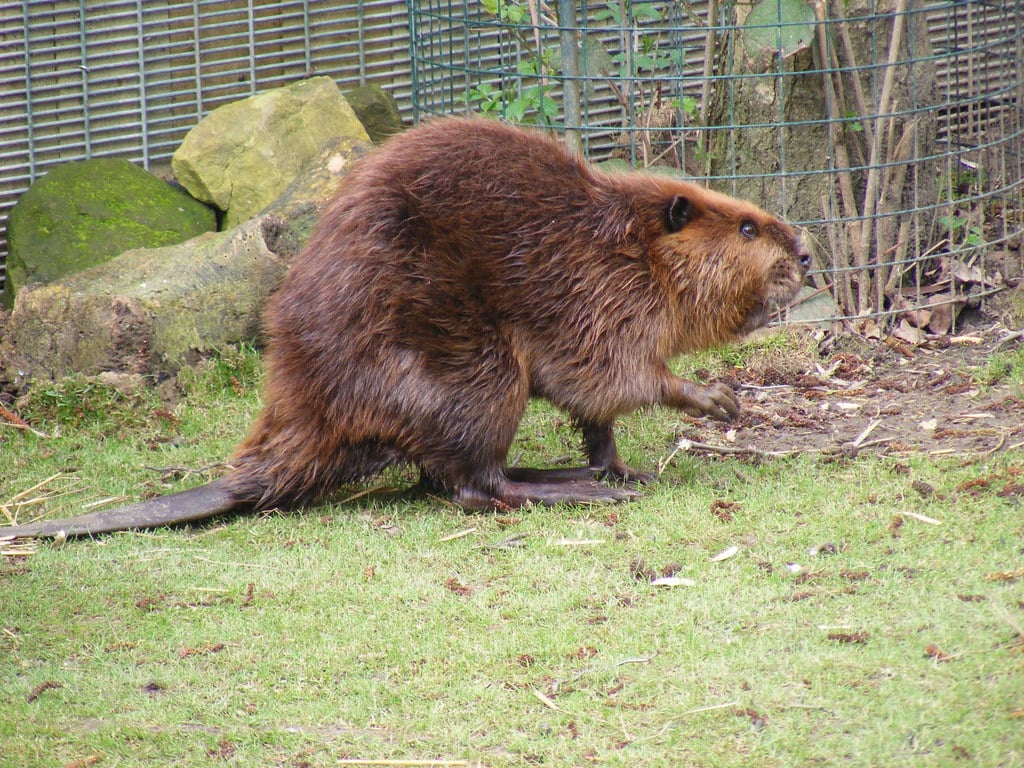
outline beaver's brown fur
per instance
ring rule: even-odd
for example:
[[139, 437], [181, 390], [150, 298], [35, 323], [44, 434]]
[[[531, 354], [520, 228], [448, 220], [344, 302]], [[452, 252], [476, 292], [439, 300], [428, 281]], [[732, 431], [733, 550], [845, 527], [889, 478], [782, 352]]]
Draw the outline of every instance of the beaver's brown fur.
[[597, 483], [577, 483], [571, 473], [507, 473], [506, 456], [530, 395], [545, 398], [569, 413], [583, 429], [590, 467], [614, 478], [637, 478], [616, 453], [611, 427], [618, 416], [652, 403], [724, 418], [738, 409], [731, 390], [682, 381], [671, 374], [664, 361], [680, 353], [729, 341], [764, 324], [771, 304], [791, 299], [801, 283], [808, 258], [794, 229], [750, 204], [680, 181], [650, 174], [603, 174], [543, 135], [489, 120], [449, 118], [432, 122], [393, 139], [353, 171], [267, 310], [268, 376], [264, 410], [238, 452], [226, 487], [241, 500], [263, 506], [300, 504], [398, 461], [418, 464], [430, 484], [470, 507], [620, 496]]
[[[483, 119], [439, 119], [393, 138], [354, 169], [268, 307], [265, 406], [225, 478], [190, 492], [105, 513], [101, 520], [54, 521], [30, 535], [53, 535], [64, 522], [70, 534], [167, 524], [236, 508], [300, 505], [399, 461], [417, 464], [427, 485], [470, 507], [624, 499], [636, 492], [595, 482], [595, 476], [645, 481], [618, 458], [613, 435], [615, 418], [650, 404], [726, 419], [739, 409], [734, 393], [722, 384], [705, 386], [679, 379], [665, 365], [671, 356], [732, 340], [764, 324], [772, 304], [788, 301], [799, 287], [809, 259], [794, 229], [753, 205], [668, 177], [637, 173], [606, 174], [583, 162], [542, 134]], [[582, 429], [589, 466], [580, 470], [507, 470], [506, 455], [530, 396], [544, 397], [569, 414]]]

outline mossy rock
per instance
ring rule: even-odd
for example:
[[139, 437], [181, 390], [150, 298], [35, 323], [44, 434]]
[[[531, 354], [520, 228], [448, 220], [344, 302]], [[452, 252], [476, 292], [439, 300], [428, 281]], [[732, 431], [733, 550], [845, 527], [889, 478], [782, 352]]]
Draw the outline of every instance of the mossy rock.
[[190, 131], [174, 154], [171, 165], [176, 179], [195, 197], [224, 212], [222, 226], [227, 229], [248, 220], [272, 203], [305, 168], [320, 155], [328, 143], [340, 137], [369, 141], [366, 131], [333, 80], [328, 77], [314, 77], [221, 106], [214, 110]]
[[212, 209], [189, 196], [184, 190], [168, 184], [126, 160], [106, 158], [67, 163], [55, 168], [34, 183], [21, 197], [10, 213], [8, 221], [8, 256], [3, 305], [11, 308], [17, 290], [31, 283], [49, 283], [57, 279], [103, 263], [129, 249], [165, 246], [182, 242], [204, 232], [216, 229], [216, 214]]
[[346, 172], [371, 148], [366, 141], [339, 137], [260, 215], [226, 231], [203, 234], [188, 241], [163, 247], [129, 250], [104, 263], [44, 285], [32, 285], [19, 293], [11, 315], [0, 312], [0, 382], [13, 391], [23, 391], [34, 381], [57, 380], [72, 372], [88, 375], [110, 372], [160, 378], [192, 363], [207, 353], [258, 337], [264, 304], [301, 248], [322, 211], [336, 193]]
[[397, 103], [393, 97], [378, 85], [366, 85], [345, 93], [345, 98], [366, 130], [372, 143], [380, 143], [403, 129], [403, 123]]

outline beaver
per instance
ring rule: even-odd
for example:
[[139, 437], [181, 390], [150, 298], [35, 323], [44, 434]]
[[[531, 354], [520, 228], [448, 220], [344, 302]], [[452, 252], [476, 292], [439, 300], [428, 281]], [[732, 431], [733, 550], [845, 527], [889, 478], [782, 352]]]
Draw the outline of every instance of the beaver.
[[[739, 412], [736, 395], [724, 384], [701, 385], [672, 375], [666, 363], [674, 356], [740, 338], [765, 324], [773, 307], [789, 301], [800, 288], [810, 257], [795, 229], [754, 205], [675, 178], [639, 172], [604, 173], [540, 132], [483, 118], [451, 117], [432, 120], [390, 139], [352, 169], [265, 311], [266, 403], [224, 477], [198, 488], [101, 513], [2, 530], [0, 535], [74, 535], [185, 522], [232, 510], [303, 506], [396, 463], [418, 465], [422, 487], [448, 495], [465, 509], [512, 508], [533, 504], [616, 502], [632, 498], [651, 475], [631, 468], [619, 457], [613, 433], [615, 420], [644, 406], [659, 405], [725, 420]], [[587, 466], [558, 469], [510, 468], [505, 460], [530, 397], [544, 398], [566, 412], [582, 432]]]

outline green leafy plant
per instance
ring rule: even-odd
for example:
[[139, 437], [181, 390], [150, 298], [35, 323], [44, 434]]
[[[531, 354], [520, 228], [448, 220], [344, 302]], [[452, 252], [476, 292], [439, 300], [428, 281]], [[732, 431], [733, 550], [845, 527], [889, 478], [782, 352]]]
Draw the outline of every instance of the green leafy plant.
[[[623, 126], [648, 129], [641, 132], [675, 130], [677, 125], [697, 122], [699, 110], [697, 102], [692, 96], [664, 98], [662, 92], [665, 78], [682, 68], [684, 53], [682, 49], [666, 48], [657, 32], [644, 33], [645, 27], [654, 27], [665, 21], [667, 4], [663, 3], [608, 2], [593, 15], [595, 23], [584, 35], [576, 31], [578, 47], [575, 61], [564, 61], [565, 50], [557, 45], [547, 46], [544, 36], [560, 26], [547, 6], [540, 8], [536, 26], [528, 4], [495, 0], [481, 0], [482, 9], [499, 24], [518, 47], [519, 60], [514, 74], [507, 75], [500, 81], [483, 81], [472, 86], [467, 93], [467, 103], [486, 115], [500, 116], [509, 121], [528, 124], [555, 125], [564, 106], [567, 122], [572, 123], [570, 103], [582, 96], [573, 78], [581, 77], [585, 93], [592, 93], [596, 83], [604, 81], [623, 110]], [[644, 164], [660, 158], [645, 135], [640, 135], [641, 154]], [[678, 116], [669, 127], [663, 122], [666, 109]], [[601, 25], [614, 35], [600, 33]], [[576, 26], [574, 19], [565, 26]], [[608, 44], [617, 37], [616, 45]]]
[[938, 224], [944, 229], [949, 240], [951, 249], [964, 248], [975, 248], [984, 245], [984, 239], [981, 227], [975, 224], [973, 226], [967, 218], [957, 215], [945, 215], [938, 217]]
[[504, 2], [501, 0], [481, 0], [481, 4], [489, 14], [494, 16], [504, 23], [509, 24], [522, 24], [529, 21], [530, 16], [528, 7], [514, 2]]

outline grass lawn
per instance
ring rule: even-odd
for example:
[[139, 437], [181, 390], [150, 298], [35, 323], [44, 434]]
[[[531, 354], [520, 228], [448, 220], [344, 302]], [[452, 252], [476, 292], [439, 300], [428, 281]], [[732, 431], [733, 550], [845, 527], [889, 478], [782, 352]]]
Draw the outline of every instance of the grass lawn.
[[[328, 766], [375, 760], [391, 765], [510, 766], [1024, 766], [1024, 519], [1018, 487], [1024, 482], [1024, 449], [967, 459], [919, 452], [827, 459], [820, 455], [748, 459], [678, 452], [639, 502], [611, 507], [538, 509], [472, 516], [439, 501], [383, 491], [301, 512], [220, 520], [204, 527], [49, 544], [8, 546], [0, 561], [0, 766]], [[7, 428], [0, 432], [0, 503], [19, 519], [74, 514], [92, 502], [180, 490], [212, 476], [187, 472], [227, 458], [258, 407], [258, 357], [242, 350], [181, 379], [177, 398], [150, 387], [125, 393], [95, 380], [76, 379], [36, 391], [17, 409], [43, 436]], [[644, 467], [666, 458], [684, 417], [659, 410], [625, 419], [618, 442], [625, 457]], [[535, 403], [514, 449], [525, 465], [544, 465], [576, 450], [577, 439], [558, 413]], [[397, 472], [383, 481], [402, 488], [410, 478]]]

